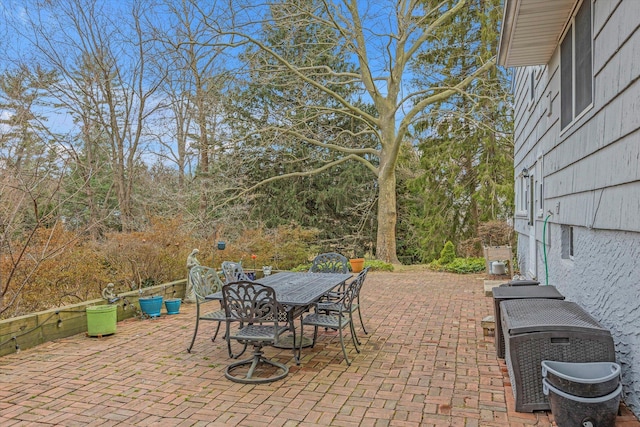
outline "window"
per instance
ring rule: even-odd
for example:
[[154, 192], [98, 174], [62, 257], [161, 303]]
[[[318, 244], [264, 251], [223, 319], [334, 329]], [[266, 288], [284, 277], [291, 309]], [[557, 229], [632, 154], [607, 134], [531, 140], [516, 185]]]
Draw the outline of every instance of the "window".
[[538, 208], [539, 212], [543, 212], [544, 210], [544, 194], [543, 189], [544, 191], [543, 182], [539, 180], [538, 187], [539, 197], [538, 204]]
[[566, 259], [573, 259], [574, 253], [574, 227], [566, 225], [561, 225], [561, 258]]
[[537, 198], [536, 202], [537, 216], [542, 218], [544, 215], [544, 195], [543, 172], [543, 158], [542, 154], [540, 154], [536, 163], [536, 174], [538, 178], [536, 182], [536, 193]]
[[532, 110], [535, 104], [535, 71], [534, 69], [530, 69], [529, 74], [529, 89], [528, 110]]
[[591, 7], [591, 0], [584, 0], [573, 17], [560, 45], [560, 79], [561, 125], [563, 129], [591, 105], [593, 96], [592, 56]]
[[517, 180], [517, 189], [516, 193], [517, 207], [517, 213], [521, 214], [526, 211], [526, 180], [520, 175]]
[[529, 184], [528, 188], [529, 192], [529, 207], [528, 212], [529, 218], [528, 225], [534, 225], [534, 212], [536, 203], [535, 196], [535, 186], [534, 177], [532, 174], [529, 178]]
[[530, 74], [530, 86], [529, 90], [530, 94], [529, 99], [530, 102], [533, 102], [535, 98], [535, 71], [531, 69]]
[[516, 197], [516, 214], [520, 216], [527, 216], [529, 212], [529, 196], [530, 192], [529, 183], [529, 174], [528, 169], [524, 168], [522, 172], [517, 178]]

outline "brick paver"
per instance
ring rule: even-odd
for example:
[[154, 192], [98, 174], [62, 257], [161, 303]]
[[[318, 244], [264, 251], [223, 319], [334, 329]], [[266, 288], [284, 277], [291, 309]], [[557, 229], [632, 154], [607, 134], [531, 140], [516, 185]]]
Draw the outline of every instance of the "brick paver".
[[[303, 349], [302, 366], [294, 366], [290, 350], [267, 348], [265, 354], [290, 365], [290, 373], [283, 381], [262, 385], [246, 385], [230, 382], [224, 376], [224, 368], [229, 363], [225, 343], [220, 339], [214, 344], [209, 340], [215, 324], [203, 323], [192, 354], [186, 352], [194, 325], [195, 306], [182, 304], [180, 314], [147, 320], [131, 319], [118, 324], [116, 334], [99, 339], [78, 335], [0, 358], [0, 425], [4, 427], [39, 425], [84, 426], [134, 425], [141, 426], [482, 426], [552, 426], [553, 416], [547, 412], [515, 413], [513, 397], [504, 363], [496, 358], [493, 337], [484, 337], [480, 321], [492, 312], [492, 299], [485, 296], [481, 276], [464, 276], [422, 271], [389, 273], [371, 272], [367, 278], [361, 296], [368, 336], [364, 335], [356, 322], [362, 343], [360, 355], [348, 341], [352, 366], [345, 365], [336, 333], [322, 333], [314, 349]], [[617, 426], [640, 427], [638, 420], [628, 410], [617, 418]]]

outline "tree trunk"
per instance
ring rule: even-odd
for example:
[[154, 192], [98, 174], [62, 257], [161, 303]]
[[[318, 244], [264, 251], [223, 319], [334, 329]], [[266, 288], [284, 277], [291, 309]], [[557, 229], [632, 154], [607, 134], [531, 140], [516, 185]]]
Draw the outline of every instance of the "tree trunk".
[[[101, 236], [100, 227], [100, 222], [98, 218], [98, 211], [93, 186], [93, 182], [91, 178], [91, 173], [96, 171], [97, 163], [96, 156], [94, 156], [95, 144], [91, 136], [89, 121], [87, 117], [83, 116], [83, 133], [86, 156], [86, 164], [80, 165], [82, 172], [82, 177], [85, 183], [85, 193], [87, 201], [89, 216], [87, 224], [90, 234], [93, 240], [97, 240]], [[81, 162], [78, 157], [78, 162]]]
[[396, 175], [395, 166], [397, 156], [392, 153], [388, 153], [388, 149], [383, 148], [380, 157], [380, 165], [378, 177], [379, 194], [378, 201], [378, 223], [376, 253], [376, 258], [380, 260], [394, 264], [399, 264], [396, 251], [396, 223], [397, 219], [396, 182]]

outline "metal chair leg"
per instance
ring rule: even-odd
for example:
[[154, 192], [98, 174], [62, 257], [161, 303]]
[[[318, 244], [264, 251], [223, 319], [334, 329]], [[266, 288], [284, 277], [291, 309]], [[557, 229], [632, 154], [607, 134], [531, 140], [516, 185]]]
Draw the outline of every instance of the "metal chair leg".
[[[227, 346], [229, 358], [233, 359], [237, 359], [238, 358], [244, 354], [247, 348], [247, 342], [245, 342], [244, 341], [242, 350], [237, 354], [234, 354], [231, 347], [231, 339], [229, 338], [230, 334], [230, 322], [228, 321], [224, 323], [226, 323], [225, 332], [225, 339], [227, 343]], [[240, 323], [240, 328], [242, 328], [244, 323]]]
[[357, 345], [361, 345], [361, 343], [356, 333], [354, 324], [352, 321], [350, 324], [350, 330], [352, 335], [352, 339], [354, 342], [354, 346], [358, 349]]
[[339, 334], [340, 342], [345, 360], [350, 367], [351, 363], [351, 362], [349, 358], [348, 357], [345, 345], [344, 344], [344, 340], [342, 332], [342, 330], [339, 330], [338, 332]]
[[198, 329], [199, 323], [199, 313], [197, 313], [196, 322], [195, 328], [191, 343], [187, 349], [188, 353], [191, 353], [196, 337]]
[[363, 331], [366, 334], [364, 335], [368, 335], [368, 333], [364, 325], [360, 309], [360, 305], [358, 302], [358, 308], [357, 308], [360, 321]]
[[221, 323], [222, 322], [218, 322], [215, 333], [214, 334], [211, 340], [213, 342], [215, 342], [215, 338], [216, 339], [220, 329]]

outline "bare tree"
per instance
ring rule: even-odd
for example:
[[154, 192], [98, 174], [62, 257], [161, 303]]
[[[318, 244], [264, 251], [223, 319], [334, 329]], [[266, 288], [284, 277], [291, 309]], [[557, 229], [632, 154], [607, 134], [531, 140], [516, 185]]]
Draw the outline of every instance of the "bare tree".
[[199, 214], [201, 220], [205, 221], [212, 206], [210, 191], [212, 180], [212, 169], [211, 165], [215, 158], [216, 148], [220, 146], [221, 124], [224, 117], [224, 92], [228, 79], [224, 47], [211, 38], [212, 34], [201, 18], [201, 13], [212, 19], [217, 7], [201, 5], [204, 9], [199, 9], [189, 2], [165, 1], [168, 13], [157, 27], [155, 33], [164, 46], [164, 55], [161, 60], [173, 77], [164, 84], [163, 90], [171, 101], [171, 112], [175, 122], [176, 150], [179, 170], [183, 171], [185, 156], [188, 147], [193, 148], [198, 154], [198, 165], [196, 171], [196, 178], [199, 182], [200, 199]]
[[[119, 217], [123, 231], [136, 229], [133, 200], [136, 172], [144, 146], [150, 136], [145, 134], [145, 121], [161, 107], [160, 100], [154, 97], [166, 75], [150, 67], [150, 59], [156, 52], [153, 40], [147, 33], [142, 15], [147, 6], [143, 0], [124, 3], [96, 2], [86, 0], [51, 0], [28, 9], [27, 24], [24, 35], [34, 49], [34, 57], [45, 67], [54, 71], [61, 77], [60, 82], [53, 87], [51, 93], [61, 107], [77, 118], [84, 128], [99, 128], [108, 144], [110, 167], [118, 202]], [[78, 138], [79, 142], [87, 142], [87, 138]]]
[[38, 70], [32, 74], [25, 66], [0, 75], [0, 109], [3, 113], [0, 123], [0, 315], [15, 307], [21, 299], [22, 291], [29, 283], [43, 261], [55, 256], [72, 242], [52, 239], [60, 222], [59, 209], [63, 202], [61, 187], [66, 159], [44, 125], [44, 118], [36, 111], [46, 105], [45, 94], [47, 89], [55, 80], [55, 74]]
[[[274, 2], [238, 1], [229, 2], [228, 8], [237, 12], [229, 22], [207, 20], [206, 13], [201, 14], [212, 32], [226, 37], [228, 47], [248, 46], [249, 51], [260, 53], [251, 63], [252, 79], [265, 79], [266, 85], [277, 75], [298, 85], [302, 84], [315, 92], [324, 94], [319, 100], [309, 96], [298, 104], [298, 114], [283, 115], [281, 111], [271, 112], [273, 119], [247, 137], [255, 138], [257, 134], [265, 145], [277, 143], [286, 135], [318, 150], [336, 152], [339, 157], [318, 167], [272, 177], [246, 189], [243, 193], [253, 190], [265, 182], [297, 176], [306, 176], [335, 167], [349, 161], [362, 162], [376, 178], [378, 198], [376, 258], [398, 264], [396, 249], [396, 171], [400, 147], [416, 121], [421, 119], [428, 106], [461, 92], [477, 77], [495, 65], [491, 59], [453, 84], [443, 84], [433, 75], [428, 88], [411, 87], [409, 80], [411, 62], [428, 47], [435, 28], [452, 23], [452, 19], [465, 5], [465, 1], [404, 1], [360, 2], [356, 0], [310, 0], [305, 1], [278, 1]], [[326, 49], [340, 48], [340, 52], [353, 66], [351, 70], [337, 70], [324, 63], [309, 64], [301, 63], [280, 53], [281, 44], [296, 45], [295, 31], [291, 31], [292, 38], [272, 40], [261, 37], [262, 28], [273, 26], [292, 29], [316, 27], [326, 28], [335, 34], [335, 43]], [[362, 124], [358, 133], [345, 129], [334, 129], [332, 133], [305, 132], [304, 122], [334, 115], [345, 116]], [[364, 134], [377, 140], [376, 148], [354, 145]], [[347, 85], [355, 85], [360, 91], [347, 97], [338, 89]], [[300, 52], [304, 52], [305, 45], [298, 45]], [[329, 97], [335, 102], [327, 103], [325, 97]]]

